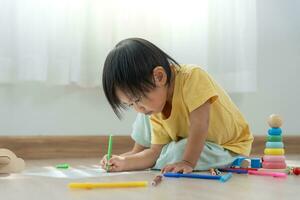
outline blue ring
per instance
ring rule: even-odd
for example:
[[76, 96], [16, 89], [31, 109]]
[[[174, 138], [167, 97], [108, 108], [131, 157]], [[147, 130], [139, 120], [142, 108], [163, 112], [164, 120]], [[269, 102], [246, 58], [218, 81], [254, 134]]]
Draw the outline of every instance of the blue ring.
[[284, 146], [285, 145], [281, 142], [266, 142], [266, 148], [283, 148]]
[[271, 128], [268, 130], [268, 134], [271, 135], [281, 135], [282, 131], [282, 129], [280, 128]]

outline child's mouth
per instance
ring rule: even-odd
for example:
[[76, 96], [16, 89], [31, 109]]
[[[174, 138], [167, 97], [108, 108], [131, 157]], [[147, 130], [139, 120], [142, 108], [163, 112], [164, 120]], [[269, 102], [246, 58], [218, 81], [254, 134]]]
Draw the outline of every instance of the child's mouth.
[[151, 115], [152, 114], [151, 110], [150, 112], [144, 113], [147, 115]]

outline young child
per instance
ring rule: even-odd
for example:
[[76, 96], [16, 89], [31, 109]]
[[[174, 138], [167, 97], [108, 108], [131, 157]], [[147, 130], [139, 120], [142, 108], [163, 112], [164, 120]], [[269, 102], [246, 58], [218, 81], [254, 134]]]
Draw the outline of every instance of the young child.
[[[107, 162], [111, 166], [110, 171], [122, 171], [143, 169], [153, 167], [159, 160], [163, 149], [166, 144], [170, 146], [172, 141], [180, 143], [182, 139], [186, 138], [183, 151], [180, 159], [160, 167], [163, 172], [178, 172], [189, 173], [197, 166], [200, 155], [206, 147], [205, 142], [209, 142], [221, 148], [221, 150], [233, 155], [249, 155], [253, 138], [245, 119], [226, 93], [206, 72], [197, 66], [187, 65], [180, 65], [167, 54], [150, 42], [139, 38], [131, 38], [119, 42], [106, 58], [103, 71], [103, 86], [105, 94], [116, 115], [121, 118], [120, 110], [129, 107], [133, 107], [136, 111], [150, 116], [151, 126], [151, 146], [145, 150], [141, 145], [135, 144], [134, 152], [120, 156], [114, 156]], [[106, 160], [104, 156], [102, 163], [106, 164]], [[212, 153], [210, 161], [214, 159]]]

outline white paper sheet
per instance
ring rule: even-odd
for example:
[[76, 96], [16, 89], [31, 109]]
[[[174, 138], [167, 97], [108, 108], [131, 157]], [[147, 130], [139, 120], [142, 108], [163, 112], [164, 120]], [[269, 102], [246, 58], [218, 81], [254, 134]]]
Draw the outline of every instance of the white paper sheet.
[[145, 171], [124, 172], [114, 173], [108, 173], [103, 169], [99, 166], [95, 165], [90, 166], [86, 166], [80, 165], [82, 166], [70, 167], [67, 169], [57, 169], [57, 168], [53, 166], [37, 167], [33, 167], [27, 170], [25, 170], [19, 175], [32, 176], [39, 176], [57, 178], [77, 179], [80, 178], [100, 177], [107, 176], [112, 176], [124, 174], [140, 173], [144, 173]]

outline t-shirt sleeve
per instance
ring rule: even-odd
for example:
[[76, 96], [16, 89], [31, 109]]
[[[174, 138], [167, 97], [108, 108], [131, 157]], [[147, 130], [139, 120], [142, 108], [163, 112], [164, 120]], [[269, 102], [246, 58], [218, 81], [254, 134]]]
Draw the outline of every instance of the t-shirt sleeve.
[[194, 68], [187, 76], [184, 82], [183, 89], [183, 97], [189, 111], [190, 112], [191, 112], [205, 103], [205, 102], [210, 101], [210, 103], [212, 103], [217, 100], [218, 96], [217, 90], [216, 89], [208, 73], [203, 70], [199, 68]]
[[172, 140], [165, 130], [162, 125], [155, 117], [151, 117], [150, 119], [152, 127], [151, 140], [151, 144], [166, 144], [170, 142]]

